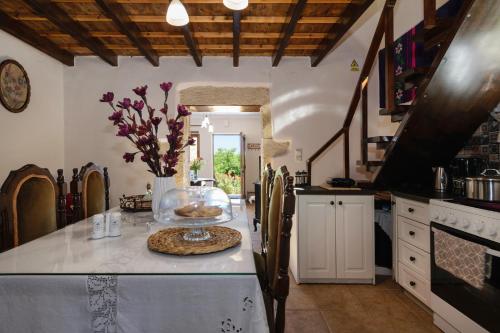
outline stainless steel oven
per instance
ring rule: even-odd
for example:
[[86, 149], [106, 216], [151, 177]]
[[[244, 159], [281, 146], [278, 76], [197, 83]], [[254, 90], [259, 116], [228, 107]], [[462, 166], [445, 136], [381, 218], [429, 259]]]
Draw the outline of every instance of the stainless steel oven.
[[431, 222], [431, 289], [434, 294], [479, 325], [490, 332], [500, 332], [500, 243], [438, 223]]

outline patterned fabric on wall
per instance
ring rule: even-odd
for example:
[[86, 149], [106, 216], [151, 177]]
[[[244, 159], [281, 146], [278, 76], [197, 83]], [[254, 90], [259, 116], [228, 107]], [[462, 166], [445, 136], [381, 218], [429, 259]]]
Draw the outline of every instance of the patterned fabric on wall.
[[[416, 87], [409, 84], [405, 84], [402, 80], [398, 80], [398, 75], [406, 71], [414, 68], [430, 66], [438, 50], [437, 47], [425, 51], [423, 40], [424, 26], [422, 21], [394, 41], [394, 55], [395, 65], [394, 67], [396, 80], [395, 81], [396, 105], [411, 102], [416, 96]], [[385, 48], [379, 51], [378, 60], [379, 58], [379, 90], [380, 108], [385, 108], [386, 103], [385, 88]], [[462, 0], [451, 0], [437, 10], [437, 16], [443, 18], [456, 15], [462, 3]]]

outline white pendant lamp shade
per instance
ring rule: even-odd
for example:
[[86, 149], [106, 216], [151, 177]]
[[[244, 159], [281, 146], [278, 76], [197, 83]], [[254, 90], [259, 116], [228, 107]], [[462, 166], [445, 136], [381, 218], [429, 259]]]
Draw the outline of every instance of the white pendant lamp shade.
[[174, 26], [184, 26], [188, 24], [189, 22], [189, 17], [185, 7], [183, 5], [180, 0], [171, 0], [171, 1], [167, 10], [166, 19], [167, 23]]
[[248, 5], [248, 0], [223, 0], [223, 4], [228, 8], [234, 10], [241, 10], [245, 9]]
[[208, 127], [208, 131], [209, 133], [213, 133], [214, 131], [214, 126], [213, 125], [209, 125]]
[[207, 115], [206, 114], [201, 124], [201, 127], [204, 128], [209, 128], [207, 127], [211, 124], [210, 123], [209, 119]]

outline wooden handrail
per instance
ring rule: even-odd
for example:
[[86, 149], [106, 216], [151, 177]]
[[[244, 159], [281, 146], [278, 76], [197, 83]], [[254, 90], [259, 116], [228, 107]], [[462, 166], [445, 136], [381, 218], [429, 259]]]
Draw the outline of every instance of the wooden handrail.
[[[394, 0], [387, 0], [381, 14], [371, 43], [356, 85], [352, 99], [342, 128], [313, 154], [307, 161], [308, 179], [308, 183], [311, 184], [312, 163], [325, 151], [343, 135], [344, 137], [344, 172], [345, 178], [349, 178], [350, 171], [349, 140], [349, 132], [352, 121], [360, 101], [363, 87], [363, 85], [367, 85], [366, 79], [368, 80], [370, 72], [374, 64], [382, 39], [386, 30], [386, 19], [389, 10], [391, 14], [396, 1]], [[386, 48], [386, 52], [388, 52], [388, 48]]]

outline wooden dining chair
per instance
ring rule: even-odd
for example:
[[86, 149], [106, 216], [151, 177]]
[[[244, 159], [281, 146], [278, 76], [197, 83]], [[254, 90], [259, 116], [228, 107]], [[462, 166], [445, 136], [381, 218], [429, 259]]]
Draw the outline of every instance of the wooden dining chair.
[[[269, 326], [272, 333], [280, 333], [284, 332], [285, 322], [285, 305], [289, 290], [289, 277], [288, 273], [290, 250], [290, 232], [292, 225], [292, 217], [295, 211], [295, 199], [293, 183], [293, 177], [288, 174], [287, 167], [283, 166], [275, 171], [270, 197], [268, 218], [267, 222], [268, 226], [267, 240], [264, 251], [265, 271], [264, 278], [259, 278], [263, 292]], [[274, 308], [274, 301], [277, 302], [276, 314]]]
[[257, 274], [261, 287], [266, 286], [266, 262], [265, 258], [266, 254], [266, 247], [268, 236], [268, 224], [269, 202], [274, 172], [269, 162], [265, 167], [264, 171], [261, 176], [260, 212], [261, 236], [261, 252], [259, 253], [254, 251], [253, 254], [256, 267]]
[[30, 241], [45, 235], [65, 226], [65, 207], [64, 178], [62, 170], [58, 170], [58, 181], [56, 182], [50, 172], [35, 165], [30, 164], [11, 172], [1, 187], [0, 212], [1, 233], [0, 238], [0, 249], [3, 251]]
[[82, 167], [79, 173], [78, 178], [82, 186], [78, 186], [79, 198], [81, 205], [81, 218], [85, 219], [96, 214], [102, 213], [110, 208], [109, 197], [109, 191], [110, 183], [107, 166], [103, 168], [91, 162], [88, 163], [88, 164]]
[[268, 239], [268, 221], [269, 205], [270, 197], [274, 176], [274, 172], [272, 168], [270, 162], [266, 166], [261, 179], [261, 194], [260, 198], [261, 204], [261, 214], [260, 218], [261, 224], [261, 233], [262, 255], [265, 255], [265, 245]]

